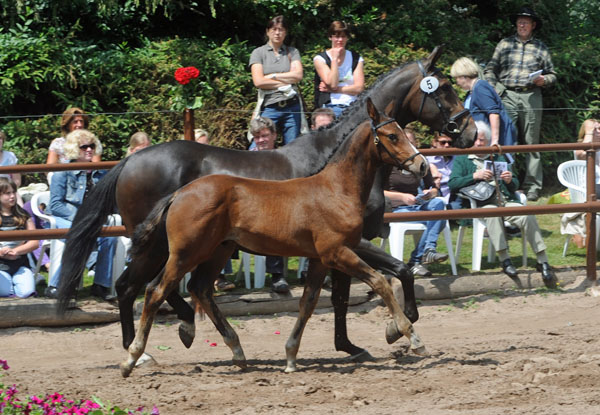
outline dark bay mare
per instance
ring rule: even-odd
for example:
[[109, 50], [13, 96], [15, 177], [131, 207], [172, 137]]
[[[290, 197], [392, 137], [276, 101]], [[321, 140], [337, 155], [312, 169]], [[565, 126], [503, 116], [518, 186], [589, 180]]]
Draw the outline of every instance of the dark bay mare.
[[364, 212], [377, 169], [384, 163], [401, 167], [418, 176], [428, 169], [427, 161], [409, 141], [396, 121], [378, 112], [371, 100], [366, 99], [367, 109], [370, 120], [362, 122], [349, 136], [322, 171], [310, 177], [278, 181], [268, 181], [224, 175], [212, 175], [199, 178], [158, 202], [145, 221], [136, 228], [132, 241], [131, 258], [144, 257], [156, 242], [163, 247], [165, 231], [167, 236], [169, 256], [160, 276], [147, 286], [142, 316], [136, 337], [128, 348], [129, 356], [120, 366], [123, 377], [129, 376], [139, 357], [143, 354], [156, 312], [169, 293], [177, 290], [181, 279], [200, 264], [201, 272], [194, 272], [189, 284], [191, 294], [211, 319], [234, 354], [233, 362], [244, 369], [247, 363], [237, 335], [220, 312], [213, 299], [212, 287], [217, 275], [238, 245], [253, 252], [284, 256], [303, 256], [311, 258], [308, 274], [297, 321], [286, 344], [287, 372], [297, 371], [296, 358], [304, 328], [315, 307], [327, 269], [333, 268], [365, 282], [384, 300], [393, 318], [393, 331], [399, 331], [409, 339], [411, 349], [418, 354], [426, 354], [426, 350], [411, 323], [402, 312], [385, 277], [370, 267], [352, 250], [361, 240]]
[[[161, 199], [195, 179], [209, 174], [228, 174], [238, 176], [274, 180], [281, 180], [312, 175], [321, 170], [350, 131], [367, 119], [365, 99], [369, 96], [379, 109], [395, 103], [392, 115], [402, 126], [417, 119], [437, 131], [443, 131], [454, 139], [454, 146], [470, 148], [476, 135], [475, 126], [447, 79], [434, 67], [442, 49], [436, 48], [428, 57], [420, 61], [406, 64], [383, 75], [331, 127], [300, 136], [294, 142], [276, 150], [255, 152], [231, 150], [184, 141], [177, 141], [150, 147], [134, 154], [115, 166], [90, 192], [79, 209], [67, 237], [59, 288], [59, 309], [64, 311], [70, 298], [74, 295], [89, 255], [108, 215], [117, 211], [121, 214], [128, 235], [132, 235], [135, 226], [143, 222], [154, 205]], [[354, 250], [369, 265], [401, 279], [404, 290], [406, 315], [413, 322], [418, 319], [412, 276], [404, 264], [373, 245], [368, 241], [379, 235], [383, 227], [384, 198], [382, 188], [387, 176], [381, 170], [376, 177], [365, 212], [362, 240]], [[117, 282], [124, 348], [128, 347], [134, 338], [133, 303], [144, 284], [152, 280], [167, 260], [167, 247], [157, 247], [131, 262]], [[346, 319], [350, 282], [336, 271], [333, 275], [332, 300], [335, 311], [335, 348], [353, 355], [365, 355], [366, 351], [352, 344], [347, 336]], [[182, 321], [179, 331], [180, 338], [187, 347], [191, 346], [194, 336], [194, 310], [174, 290], [167, 299]], [[424, 93], [419, 85], [426, 75], [438, 79], [440, 86], [434, 93]]]

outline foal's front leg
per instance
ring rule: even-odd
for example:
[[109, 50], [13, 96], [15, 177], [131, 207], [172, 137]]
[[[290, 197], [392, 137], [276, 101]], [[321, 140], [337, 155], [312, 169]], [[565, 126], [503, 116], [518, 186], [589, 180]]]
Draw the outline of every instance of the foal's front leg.
[[299, 348], [302, 335], [307, 322], [314, 310], [318, 301], [324, 279], [328, 268], [323, 265], [318, 259], [310, 259], [307, 278], [302, 297], [300, 301], [298, 318], [294, 327], [286, 344], [286, 350], [287, 364], [285, 372], [288, 373], [297, 371], [296, 359]]
[[[404, 314], [394, 296], [391, 288], [384, 276], [371, 268], [363, 261], [350, 249], [346, 247], [343, 247], [322, 258], [329, 266], [334, 267], [347, 274], [355, 277], [368, 284], [383, 300], [392, 315], [396, 328], [410, 340], [411, 348], [416, 354], [425, 355], [428, 354], [424, 345], [415, 331], [413, 325]], [[391, 343], [399, 338], [395, 333], [388, 328], [386, 335], [389, 343]]]

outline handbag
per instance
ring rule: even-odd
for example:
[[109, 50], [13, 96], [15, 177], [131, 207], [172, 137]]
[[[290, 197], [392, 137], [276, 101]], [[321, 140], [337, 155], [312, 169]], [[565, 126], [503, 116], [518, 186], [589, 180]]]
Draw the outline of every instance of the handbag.
[[487, 204], [493, 204], [493, 200], [496, 190], [495, 186], [483, 180], [472, 185], [461, 188], [458, 193], [459, 195], [464, 197], [469, 198], [476, 200], [478, 206], [483, 206]]

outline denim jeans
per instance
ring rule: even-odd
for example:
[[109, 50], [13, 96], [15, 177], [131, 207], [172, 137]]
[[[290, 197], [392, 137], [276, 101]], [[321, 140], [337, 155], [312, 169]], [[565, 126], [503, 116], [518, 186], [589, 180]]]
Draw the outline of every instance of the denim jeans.
[[324, 107], [332, 109], [334, 113], [336, 118], [339, 118], [343, 111], [348, 108], [348, 105], [332, 104], [325, 104]]
[[[112, 286], [113, 260], [116, 248], [117, 241], [117, 237], [100, 237], [97, 239], [98, 251], [97, 260], [95, 268], [94, 284], [97, 284], [107, 288]], [[61, 268], [61, 264], [50, 278], [49, 282], [49, 286], [56, 287], [58, 286]], [[62, 218], [55, 216], [57, 228], [70, 228], [72, 222]]]
[[[425, 225], [427, 229], [423, 233], [417, 246], [412, 252], [409, 263], [414, 264], [420, 263], [423, 255], [426, 250], [431, 249], [436, 250], [438, 237], [446, 225], [446, 220], [433, 220], [431, 221], [418, 222]], [[428, 211], [444, 210], [445, 202], [440, 198], [434, 198], [421, 205], [399, 206], [393, 210], [396, 212], [405, 212]]]
[[21, 298], [25, 298], [31, 296], [35, 291], [35, 282], [33, 272], [27, 267], [22, 266], [12, 275], [4, 271], [0, 271], [0, 297], [4, 297], [15, 296]]
[[296, 104], [280, 108], [276, 106], [265, 107], [260, 116], [269, 118], [274, 122], [278, 129], [282, 134], [283, 144], [285, 145], [295, 140], [300, 133], [301, 127], [301, 120], [302, 114], [299, 100]]

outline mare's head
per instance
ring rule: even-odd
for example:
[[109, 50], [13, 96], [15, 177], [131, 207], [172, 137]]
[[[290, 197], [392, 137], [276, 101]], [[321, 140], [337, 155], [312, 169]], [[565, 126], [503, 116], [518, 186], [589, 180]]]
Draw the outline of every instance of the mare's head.
[[401, 125], [405, 125], [412, 121], [417, 120], [427, 125], [434, 130], [448, 136], [453, 139], [453, 146], [461, 148], [467, 148], [472, 146], [476, 137], [476, 128], [473, 120], [469, 112], [462, 104], [450, 82], [435, 65], [442, 52], [442, 48], [438, 46], [427, 58], [418, 61], [404, 66], [397, 76], [405, 82], [409, 83], [409, 90], [402, 101], [398, 95], [394, 112], [389, 112]]
[[395, 119], [379, 112], [369, 97], [366, 101], [368, 114], [371, 120], [371, 134], [378, 153], [381, 160], [385, 163], [410, 172], [416, 176], [421, 177], [425, 175], [429, 167], [426, 159], [409, 140], [404, 132]]

